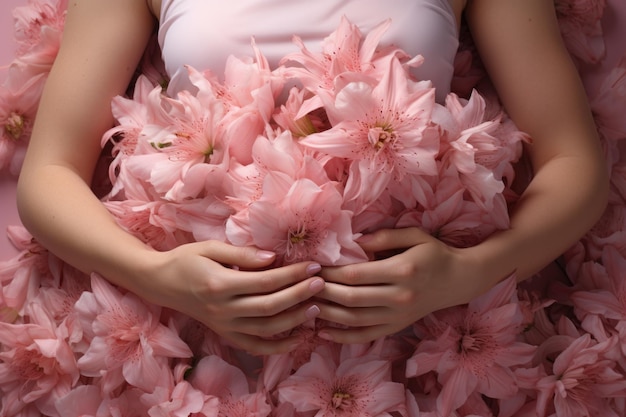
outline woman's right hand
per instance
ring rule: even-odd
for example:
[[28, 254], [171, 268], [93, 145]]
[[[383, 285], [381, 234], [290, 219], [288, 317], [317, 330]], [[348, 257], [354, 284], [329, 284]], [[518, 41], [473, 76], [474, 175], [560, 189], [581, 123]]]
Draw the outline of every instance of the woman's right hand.
[[153, 283], [142, 296], [152, 302], [184, 313], [200, 321], [234, 345], [253, 354], [269, 354], [286, 352], [293, 349], [298, 341], [294, 336], [278, 337], [319, 314], [319, 308], [312, 302], [306, 302], [324, 288], [324, 279], [314, 276], [322, 269], [315, 262], [304, 262], [277, 268], [266, 269], [274, 262], [275, 254], [250, 247], [237, 247], [216, 241], [207, 241], [183, 245], [167, 252], [153, 252], [152, 256], [158, 256], [156, 263], [150, 262], [149, 272], [154, 279], [149, 281]]

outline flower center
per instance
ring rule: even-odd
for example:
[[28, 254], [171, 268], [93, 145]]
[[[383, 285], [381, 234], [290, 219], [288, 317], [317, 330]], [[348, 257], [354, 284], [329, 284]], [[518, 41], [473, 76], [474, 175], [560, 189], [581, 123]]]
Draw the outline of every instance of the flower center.
[[333, 392], [331, 403], [333, 408], [343, 410], [351, 407], [353, 403], [353, 396], [350, 394], [341, 390], [336, 390], [338, 391]]
[[15, 353], [13, 360], [10, 365], [13, 371], [20, 376], [21, 379], [26, 380], [32, 380], [41, 378], [45, 371], [44, 367], [42, 365], [42, 361], [46, 360], [41, 354], [22, 348], [18, 348]]
[[211, 163], [211, 158], [214, 152], [214, 148], [211, 146], [210, 146], [203, 152], [204, 158], [204, 162], [207, 163]]
[[12, 138], [17, 141], [22, 136], [25, 126], [25, 121], [24, 117], [14, 112], [10, 114], [5, 125], [5, 130], [8, 134]]
[[307, 233], [303, 225], [299, 229], [295, 230], [290, 230], [289, 233], [289, 240], [292, 244], [296, 245], [301, 243], [305, 241], [307, 237]]
[[391, 127], [387, 125], [382, 126], [376, 126], [369, 129], [368, 135], [368, 139], [370, 143], [377, 150], [381, 149], [388, 143], [395, 141], [397, 136]]
[[480, 350], [481, 346], [481, 344], [479, 340], [471, 335], [467, 334], [469, 335], [465, 335], [461, 338], [460, 345], [460, 350], [465, 352], [472, 351], [476, 351]]
[[317, 132], [317, 130], [314, 125], [310, 117], [306, 116], [306, 115], [296, 120], [295, 120], [293, 129], [292, 134], [298, 138], [302, 138]]

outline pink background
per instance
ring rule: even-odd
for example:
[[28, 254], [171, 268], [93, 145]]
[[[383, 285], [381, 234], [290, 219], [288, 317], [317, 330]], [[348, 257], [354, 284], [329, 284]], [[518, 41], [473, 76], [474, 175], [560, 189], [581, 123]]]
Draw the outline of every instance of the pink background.
[[[604, 23], [604, 29], [609, 38], [607, 43], [608, 53], [606, 63], [608, 67], [616, 64], [626, 53], [626, 13], [626, 0], [609, 0], [610, 11], [606, 15]], [[0, 176], [0, 261], [7, 258], [13, 254], [17, 253], [6, 237], [5, 231], [7, 226], [13, 224], [19, 224], [19, 219], [15, 205], [15, 179]], [[13, 23], [11, 11], [14, 7], [26, 4], [28, 0], [0, 0], [0, 67], [9, 63], [12, 57], [14, 49], [12, 38]], [[592, 78], [591, 82], [595, 84], [601, 81], [599, 73], [598, 76]], [[0, 70], [0, 80], [4, 79], [5, 74], [4, 70]]]
[[[15, 188], [16, 184], [15, 179], [0, 176], [0, 261], [6, 259], [13, 254], [17, 253], [7, 238], [5, 231], [7, 226], [13, 224], [20, 224], [15, 205]], [[13, 30], [12, 10], [14, 7], [27, 4], [27, 0], [1, 0], [0, 5], [0, 67], [7, 65], [13, 57], [14, 49], [14, 44], [12, 40]], [[1, 80], [3, 81], [6, 73], [3, 69], [0, 73]]]

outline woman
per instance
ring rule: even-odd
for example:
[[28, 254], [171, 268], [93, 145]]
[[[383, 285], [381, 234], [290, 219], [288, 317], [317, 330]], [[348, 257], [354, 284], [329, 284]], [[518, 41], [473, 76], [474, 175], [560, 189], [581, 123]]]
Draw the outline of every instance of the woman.
[[[100, 137], [112, 125], [111, 98], [125, 91], [154, 28], [156, 19], [169, 17], [161, 11], [173, 4], [140, 0], [74, 1], [69, 6], [62, 46], [49, 77], [18, 186], [19, 213], [24, 224], [38, 240], [65, 261], [87, 273], [95, 272], [153, 303], [174, 309], [194, 317], [240, 348], [260, 354], [290, 351], [298, 341], [293, 337], [271, 338], [316, 317], [345, 326], [323, 331], [319, 336], [343, 343], [366, 342], [398, 331], [429, 313], [450, 306], [465, 303], [514, 273], [519, 280], [532, 276], [582, 236], [601, 215], [607, 199], [607, 172], [581, 82], [560, 38], [553, 6], [546, 1], [458, 0], [448, 4], [439, 0], [427, 1], [421, 7], [442, 6], [458, 25], [464, 12], [481, 57], [506, 110], [520, 129], [530, 134], [533, 139], [527, 150], [535, 175], [511, 213], [511, 229], [496, 234], [473, 248], [455, 249], [414, 228], [379, 231], [359, 241], [367, 252], [404, 251], [387, 259], [327, 269], [311, 261], [263, 271], [274, 259], [273, 253], [211, 241], [188, 244], [166, 252], [156, 252], [121, 229], [89, 188], [100, 150]], [[403, 38], [398, 46], [410, 48], [410, 39]], [[237, 271], [222, 265], [239, 265]]]

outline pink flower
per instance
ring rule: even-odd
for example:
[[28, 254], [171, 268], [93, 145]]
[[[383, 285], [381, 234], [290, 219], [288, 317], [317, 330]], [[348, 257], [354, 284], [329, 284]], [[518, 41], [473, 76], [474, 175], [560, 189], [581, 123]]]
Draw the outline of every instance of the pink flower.
[[113, 145], [111, 152], [114, 158], [109, 165], [109, 178], [117, 187], [109, 194], [116, 195], [121, 182], [116, 181], [117, 172], [121, 163], [135, 152], [141, 131], [155, 116], [150, 111], [152, 107], [148, 105], [150, 95], [159, 95], [161, 92], [161, 88], [154, 88], [150, 81], [144, 76], [140, 76], [134, 86], [133, 99], [119, 96], [113, 98], [112, 103], [112, 112], [118, 125], [104, 133], [101, 143], [103, 147], [110, 141]]
[[623, 274], [626, 267], [626, 258], [615, 248], [607, 244], [602, 259], [603, 266], [594, 262], [591, 265], [597, 265], [598, 274], [593, 275], [593, 287], [587, 283], [590, 288], [573, 292], [570, 297], [572, 301], [577, 315], [585, 323], [597, 322], [599, 328], [584, 327], [596, 337], [606, 331], [617, 335], [620, 340], [622, 354], [626, 356], [626, 286], [623, 279]]
[[[491, 212], [496, 204], [495, 198], [502, 198], [502, 193], [505, 187], [502, 178], [507, 173], [512, 181], [512, 163], [518, 159], [521, 153], [521, 141], [527, 137], [516, 130], [511, 121], [500, 112], [492, 117], [488, 115], [487, 103], [484, 98], [474, 91], [468, 100], [463, 100], [453, 94], [447, 96], [445, 109], [438, 106], [433, 114], [433, 119], [443, 130], [441, 152], [440, 156], [444, 167], [452, 166], [458, 171], [461, 182], [470, 194], [475, 202]], [[505, 212], [498, 217], [508, 217]]]
[[73, 306], [84, 291], [90, 291], [88, 276], [51, 254], [48, 258], [50, 273], [36, 281], [39, 285], [35, 295], [35, 291], [28, 298], [29, 302], [24, 309], [24, 316], [29, 319], [36, 315], [36, 309], [43, 309], [64, 335], [67, 342], [75, 352], [83, 352], [87, 347], [84, 343], [82, 325]]
[[333, 89], [335, 78], [340, 75], [347, 73], [372, 73], [376, 67], [373, 63], [380, 39], [391, 23], [390, 20], [383, 21], [369, 32], [364, 39], [358, 27], [350, 22], [347, 18], [342, 17], [338, 28], [323, 41], [321, 53], [314, 53], [308, 50], [302, 41], [298, 36], [294, 36], [294, 43], [300, 48], [301, 52], [286, 55], [280, 63], [286, 64], [291, 61], [299, 63], [303, 68], [297, 67], [287, 68], [286, 76], [297, 78], [308, 89], [313, 92], [318, 92], [322, 89], [329, 91]]
[[188, 379], [192, 386], [207, 395], [207, 405], [212, 407], [215, 398], [219, 398], [219, 413], [211, 415], [222, 417], [264, 417], [270, 415], [271, 407], [267, 402], [266, 396], [263, 392], [251, 393], [246, 377], [240, 369], [229, 364], [219, 357], [213, 355], [204, 357], [193, 369], [191, 375]]
[[48, 26], [44, 26], [41, 31], [40, 38], [37, 44], [12, 61], [11, 66], [15, 71], [15, 76], [11, 77], [9, 81], [10, 85], [14, 86], [22, 84], [31, 78], [40, 75], [45, 77], [50, 71], [60, 48], [61, 40], [61, 32]]
[[325, 326], [324, 322], [320, 320], [311, 320], [290, 331], [290, 336], [297, 336], [298, 340], [297, 347], [288, 353], [272, 355], [264, 358], [263, 370], [259, 379], [263, 384], [263, 388], [270, 391], [274, 390], [279, 382], [287, 378], [291, 373], [310, 361], [312, 352], [321, 349], [325, 349], [325, 355], [338, 358], [340, 351], [340, 345], [322, 339], [317, 335], [321, 329]]
[[520, 300], [519, 304], [524, 318], [523, 324], [524, 328], [524, 339], [529, 343], [533, 345], [539, 345], [556, 333], [554, 325], [549, 318], [547, 309], [550, 305], [554, 304], [554, 300], [540, 299], [538, 293], [521, 290], [518, 293]]
[[626, 138], [626, 123], [620, 110], [620, 106], [616, 106], [615, 103], [623, 102], [626, 98], [626, 57], [620, 61], [618, 65], [609, 72], [603, 80], [599, 88], [593, 93], [591, 93], [590, 102], [594, 117], [599, 129], [600, 134], [606, 139], [610, 141], [620, 140]]
[[114, 216], [118, 224], [130, 233], [157, 250], [168, 250], [188, 242], [192, 241], [191, 234], [186, 233], [179, 228], [177, 205], [166, 202], [157, 201], [155, 202], [143, 202], [126, 199], [121, 201], [110, 201], [104, 203], [107, 208]]
[[110, 396], [103, 396], [101, 391], [97, 384], [90, 385], [82, 385], [75, 388], [65, 396], [57, 401], [56, 406], [58, 415], [64, 417], [102, 417], [107, 416], [126, 417], [149, 416], [148, 409], [140, 400], [142, 393], [141, 391], [133, 388], [128, 388], [120, 393]]
[[535, 347], [517, 341], [523, 318], [518, 303], [514, 296], [515, 286], [515, 277], [509, 277], [487, 293], [472, 300], [467, 307], [457, 307], [444, 310], [427, 316], [422, 323], [417, 323], [416, 330], [421, 339], [414, 354], [407, 362], [406, 375], [410, 377], [422, 375], [436, 370], [438, 381], [443, 385], [438, 400], [439, 413], [446, 416], [466, 402], [472, 393], [477, 392], [493, 398], [505, 398], [515, 395], [518, 389], [512, 367], [528, 365], [535, 351]]
[[[22, 84], [13, 88], [4, 86], [0, 90], [0, 171], [10, 171], [14, 176], [18, 174], [21, 167], [24, 152], [29, 140], [40, 97], [45, 79], [41, 74], [29, 79]], [[15, 71], [14, 67], [11, 72]]]
[[185, 417], [199, 413], [204, 416], [210, 416], [217, 415], [218, 407], [218, 398], [207, 395], [193, 387], [189, 382], [184, 379], [185, 374], [188, 370], [188, 366], [183, 364], [176, 365], [172, 373], [169, 369], [165, 369], [160, 380], [161, 384], [151, 393], [146, 393], [141, 395], [141, 401], [149, 407], [148, 414], [151, 417]]
[[189, 76], [191, 81], [198, 89], [198, 97], [202, 99], [203, 94], [209, 92], [216, 95], [223, 103], [227, 111], [222, 120], [222, 126], [228, 137], [237, 139], [230, 141], [229, 154], [238, 162], [244, 164], [252, 163], [251, 148], [257, 137], [264, 132], [266, 125], [275, 109], [275, 100], [282, 90], [285, 80], [279, 70], [272, 72], [266, 59], [260, 52], [253, 41], [252, 46], [255, 53], [255, 59], [229, 57], [226, 63], [224, 75], [224, 83], [220, 84], [210, 73], [201, 73], [189, 67]]
[[626, 266], [626, 259], [613, 247], [607, 244], [603, 258], [604, 267], [600, 266], [604, 273], [592, 274], [586, 274], [594, 277], [593, 286], [587, 290], [572, 292], [571, 298], [580, 315], [593, 314], [600, 315], [605, 318], [613, 320], [626, 320], [626, 284], [623, 279], [623, 273]]
[[57, 412], [61, 413], [62, 411], [64, 417], [91, 417], [97, 415], [98, 409], [103, 400], [99, 387], [95, 385], [80, 385], [58, 400], [56, 404]]
[[0, 322], [0, 384], [2, 415], [13, 416], [30, 403], [35, 405], [41, 413], [46, 414], [53, 410], [55, 400], [66, 394], [78, 380], [79, 374], [74, 354], [66, 340], [67, 336], [62, 328], [58, 328], [42, 308], [32, 305], [31, 324], [11, 324]]
[[148, 305], [131, 293], [123, 294], [95, 274], [91, 276], [93, 293], [84, 293], [76, 304], [87, 337], [91, 338], [89, 348], [79, 360], [78, 365], [83, 375], [93, 377], [103, 377], [103, 392], [110, 393], [125, 381], [150, 393], [158, 385], [162, 367], [167, 366], [167, 358], [185, 358], [191, 356], [191, 352], [186, 344], [180, 339], [175, 330], [167, 327], [159, 322], [160, 307], [153, 305]]
[[611, 408], [609, 398], [622, 397], [626, 395], [626, 380], [623, 374], [617, 367], [613, 358], [618, 347], [618, 340], [614, 337], [599, 343], [592, 339], [588, 333], [577, 338], [555, 339], [557, 343], [565, 348], [553, 361], [552, 369], [550, 373], [538, 381], [537, 386], [538, 390], [537, 411], [541, 416], [548, 412], [557, 417], [580, 417], [594, 415], [612, 417], [619, 417]]
[[321, 186], [331, 180], [321, 163], [312, 157], [310, 152], [300, 146], [291, 132], [287, 130], [282, 132], [276, 132], [276, 135], [258, 136], [252, 148], [252, 156], [255, 163], [247, 165], [231, 164], [226, 181], [231, 184], [232, 189], [227, 191], [226, 200], [236, 212], [230, 220], [247, 222], [249, 205], [263, 197], [263, 183], [266, 175], [271, 172], [277, 172], [284, 173], [288, 178], [299, 179], [306, 178]]
[[[392, 181], [399, 186], [403, 186], [402, 180], [407, 176], [432, 175], [437, 172], [435, 158], [439, 150], [437, 134], [430, 128], [430, 118], [434, 103], [434, 92], [429, 83], [417, 83], [411, 80], [398, 61], [391, 59], [382, 78], [372, 86], [371, 81], [355, 76], [339, 77], [335, 99], [326, 103], [326, 110], [333, 128], [302, 138], [300, 144], [332, 157], [345, 158], [355, 164], [352, 174], [361, 176], [353, 181], [354, 190], [350, 189], [351, 184], [347, 184], [346, 195], [362, 195], [365, 200], [375, 200]], [[406, 187], [401, 187], [397, 194], [399, 198], [404, 197]]]
[[277, 386], [279, 401], [293, 404], [296, 411], [314, 414], [318, 416], [346, 416], [363, 417], [390, 416], [390, 413], [403, 409], [405, 402], [404, 388], [402, 384], [391, 381], [391, 366], [389, 361], [381, 359], [375, 355], [345, 358], [338, 364], [331, 358], [318, 352], [312, 352], [310, 361], [302, 366], [292, 375]]
[[0, 321], [11, 323], [17, 323], [21, 316], [23, 316], [26, 304], [37, 297], [40, 286], [49, 274], [50, 260], [51, 256], [48, 251], [35, 241], [28, 231], [21, 226], [8, 226], [8, 237], [16, 248], [22, 250], [20, 254], [13, 258], [0, 262]]
[[13, 15], [15, 24], [14, 29], [15, 40], [18, 42], [19, 48], [16, 53], [19, 57], [32, 48], [40, 45], [42, 41], [42, 31], [48, 29], [54, 31], [60, 38], [65, 22], [65, 18], [68, 2], [67, 0], [38, 0], [36, 1], [29, 1], [28, 5], [17, 7], [13, 9]]
[[[330, 128], [327, 118], [322, 109], [317, 109], [320, 104], [316, 100], [305, 100], [306, 97], [312, 94], [306, 90], [294, 87], [290, 91], [286, 102], [277, 110], [273, 116], [273, 120], [277, 123], [280, 128], [291, 132], [294, 138], [301, 138], [320, 131]], [[308, 108], [314, 101], [312, 108]]]
[[321, 186], [306, 178], [294, 180], [279, 173], [266, 174], [263, 186], [263, 194], [260, 199], [252, 203], [248, 209], [248, 218], [245, 227], [239, 227], [231, 221], [227, 224], [227, 237], [234, 245], [249, 244], [276, 252], [287, 264], [307, 260], [314, 260], [324, 265], [336, 265], [367, 260], [365, 254], [355, 242], [350, 223], [350, 213], [342, 208], [343, 198], [333, 183], [328, 183]]
[[211, 94], [201, 94], [194, 96], [186, 91], [181, 91], [175, 100], [161, 95], [158, 105], [162, 108], [158, 123], [145, 126], [142, 134], [159, 152], [145, 162], [152, 164], [150, 180], [156, 191], [165, 195], [169, 193], [175, 196], [187, 171], [193, 166], [199, 164], [209, 164], [217, 169], [224, 169], [228, 160], [228, 151], [229, 143], [225, 133], [222, 120], [225, 114], [225, 107], [222, 101]]
[[565, 42], [571, 54], [582, 61], [588, 63], [598, 63], [605, 55], [605, 46], [601, 21], [606, 4], [606, 0], [557, 0], [555, 3], [560, 28]]
[[[257, 107], [262, 119], [267, 121], [275, 106], [274, 100], [282, 91], [286, 79], [280, 68], [272, 71], [267, 60], [263, 55], [252, 37], [251, 46], [255, 57], [240, 57], [230, 56], [227, 60], [224, 71], [224, 82], [220, 86], [213, 77], [209, 77], [209, 81], [212, 81], [212, 86], [228, 105], [243, 109], [250, 106]], [[202, 90], [203, 86], [196, 81], [195, 84]], [[197, 80], [194, 75], [192, 71], [192, 81]]]
[[422, 207], [417, 210], [408, 210], [399, 217], [395, 227], [421, 227], [447, 244], [457, 247], [468, 247], [478, 244], [495, 231], [506, 229], [508, 225], [508, 214], [504, 202], [499, 200], [493, 200], [493, 210], [487, 210], [467, 196], [467, 191], [458, 174], [453, 168], [449, 167], [447, 171], [440, 174], [432, 190], [425, 186], [424, 197], [419, 198]]

